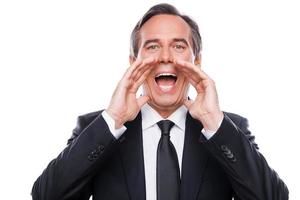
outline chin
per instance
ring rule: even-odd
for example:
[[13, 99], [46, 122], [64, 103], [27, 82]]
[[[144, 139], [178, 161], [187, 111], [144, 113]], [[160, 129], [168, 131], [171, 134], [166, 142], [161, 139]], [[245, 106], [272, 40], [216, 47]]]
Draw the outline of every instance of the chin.
[[149, 102], [152, 105], [159, 108], [166, 109], [176, 109], [183, 104], [183, 100], [181, 101], [178, 100], [178, 98], [167, 96], [169, 95], [162, 95], [164, 96], [160, 96], [156, 98], [155, 98]]

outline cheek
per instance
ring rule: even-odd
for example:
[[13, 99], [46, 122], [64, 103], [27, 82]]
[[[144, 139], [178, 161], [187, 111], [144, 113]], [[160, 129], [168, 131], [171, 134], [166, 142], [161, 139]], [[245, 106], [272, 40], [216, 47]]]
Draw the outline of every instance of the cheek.
[[192, 63], [193, 63], [193, 62], [195, 58], [192, 52], [188, 51], [185, 52], [185, 53], [181, 55], [181, 58], [186, 61], [188, 61]]
[[184, 60], [189, 62], [194, 63], [193, 60], [194, 62], [194, 59], [192, 55], [188, 54], [189, 55], [185, 55], [183, 59], [184, 59]]
[[154, 58], [158, 58], [159, 56], [158, 52], [154, 52], [150, 53], [145, 51], [146, 50], [141, 49], [138, 54], [137, 57], [137, 58], [144, 59], [152, 57]]
[[148, 57], [142, 49], [138, 52], [137, 58], [140, 59], [144, 59]]
[[169, 52], [172, 52], [173, 56], [180, 57], [183, 59], [188, 59], [192, 57], [193, 55], [193, 54], [192, 50], [188, 48], [189, 49], [186, 49], [180, 52], [175, 50], [174, 49]]

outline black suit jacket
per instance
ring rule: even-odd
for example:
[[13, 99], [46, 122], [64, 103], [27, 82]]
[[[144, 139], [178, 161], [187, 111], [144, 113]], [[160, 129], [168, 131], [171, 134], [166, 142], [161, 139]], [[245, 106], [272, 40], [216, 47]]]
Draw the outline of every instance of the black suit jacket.
[[[79, 117], [77, 126], [74, 130], [72, 136], [68, 141], [68, 145], [58, 157], [51, 162], [34, 184], [32, 191], [33, 200], [56, 200], [69, 199], [88, 200], [92, 194], [94, 200], [145, 200], [145, 183], [142, 138], [141, 116], [140, 112], [134, 121], [125, 124], [127, 131], [117, 140], [112, 135], [100, 112], [95, 112]], [[210, 140], [206, 140], [201, 131], [203, 127], [201, 123], [191, 117], [188, 112], [186, 122], [186, 128], [182, 166], [180, 200], [218, 200], [245, 199], [275, 200], [288, 199], [288, 190], [286, 186], [276, 173], [268, 165], [263, 156], [259, 153], [253, 137], [247, 128], [248, 124], [245, 118], [227, 112], [219, 129]]]

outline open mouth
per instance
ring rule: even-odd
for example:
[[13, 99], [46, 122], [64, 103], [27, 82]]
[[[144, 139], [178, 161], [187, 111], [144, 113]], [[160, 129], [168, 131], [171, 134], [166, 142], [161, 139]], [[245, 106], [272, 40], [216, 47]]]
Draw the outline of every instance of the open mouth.
[[177, 78], [176, 74], [170, 73], [161, 73], [155, 76], [155, 81], [158, 86], [163, 92], [167, 92], [171, 91], [173, 87], [174, 87], [177, 80]]

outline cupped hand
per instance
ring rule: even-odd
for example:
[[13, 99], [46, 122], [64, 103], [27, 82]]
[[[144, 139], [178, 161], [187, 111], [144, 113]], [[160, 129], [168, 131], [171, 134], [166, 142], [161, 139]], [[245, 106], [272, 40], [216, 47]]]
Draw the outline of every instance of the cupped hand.
[[186, 99], [184, 104], [188, 109], [192, 117], [200, 121], [203, 125], [206, 130], [216, 131], [218, 128], [220, 123], [224, 117], [223, 113], [220, 109], [217, 92], [216, 88], [215, 83], [209, 76], [200, 69], [200, 67], [189, 62], [180, 60], [174, 60], [174, 62], [180, 72], [184, 74], [187, 79], [196, 90], [197, 94], [195, 100]]
[[137, 98], [136, 95], [138, 89], [143, 83], [155, 65], [158, 61], [154, 58], [148, 58], [143, 60], [137, 59], [126, 71], [122, 78], [119, 82], [113, 94], [109, 105], [106, 111], [115, 121], [115, 128], [120, 128], [125, 122], [133, 120], [137, 115], [143, 105], [149, 100], [149, 96], [141, 96]]

